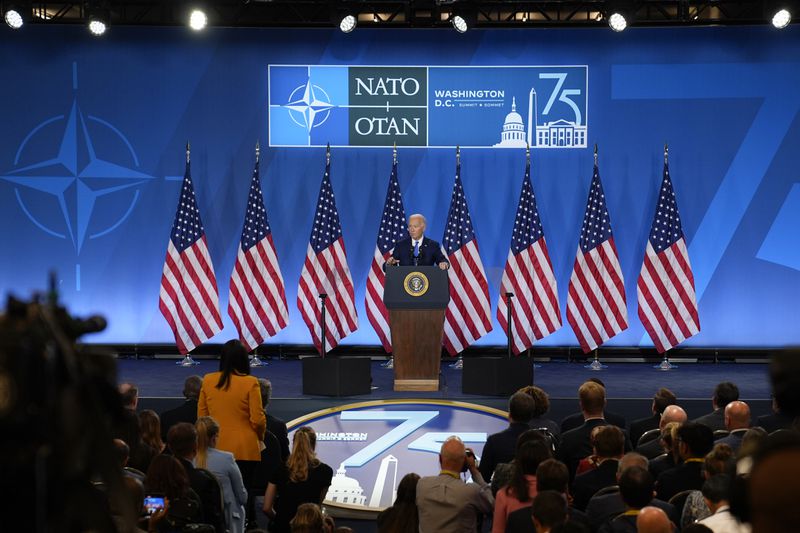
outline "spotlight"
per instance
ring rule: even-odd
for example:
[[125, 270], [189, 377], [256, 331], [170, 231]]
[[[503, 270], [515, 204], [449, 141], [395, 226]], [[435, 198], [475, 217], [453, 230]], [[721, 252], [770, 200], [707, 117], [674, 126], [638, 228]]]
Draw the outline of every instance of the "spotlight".
[[203, 10], [199, 9], [194, 9], [191, 13], [189, 17], [189, 25], [192, 30], [199, 31], [205, 29], [208, 23], [208, 18], [206, 14]]
[[782, 29], [786, 27], [791, 22], [792, 16], [789, 10], [785, 8], [780, 8], [782, 9], [777, 10], [772, 17], [771, 22], [774, 27], [778, 29]]
[[466, 18], [458, 14], [456, 14], [451, 17], [451, 22], [456, 31], [460, 33], [465, 33], [469, 28], [468, 22], [467, 22]]
[[21, 28], [24, 24], [24, 19], [22, 13], [20, 9], [12, 6], [6, 11], [4, 15], [4, 19], [7, 25], [11, 28], [16, 30]]
[[96, 36], [100, 36], [104, 34], [107, 30], [107, 26], [105, 22], [99, 19], [91, 19], [88, 25], [88, 28], [91, 33]]
[[351, 13], [348, 13], [341, 17], [339, 24], [339, 29], [344, 33], [350, 33], [356, 28], [357, 24], [357, 19], [355, 15]]
[[110, 18], [109, 17], [109, 10], [104, 8], [96, 3], [89, 6], [88, 13], [88, 30], [95, 36], [101, 36], [106, 32]]
[[619, 12], [613, 12], [608, 18], [608, 24], [611, 29], [617, 32], [620, 32], [626, 29], [628, 25], [625, 15]]

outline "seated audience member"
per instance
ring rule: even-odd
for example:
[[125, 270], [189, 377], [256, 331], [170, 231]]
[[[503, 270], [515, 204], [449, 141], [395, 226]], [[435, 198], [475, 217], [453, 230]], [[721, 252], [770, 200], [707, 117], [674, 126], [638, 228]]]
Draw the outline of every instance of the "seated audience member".
[[[605, 384], [598, 378], [591, 378], [585, 383], [594, 383], [600, 385], [603, 389], [604, 403], [602, 417], [610, 424], [615, 425], [624, 430], [627, 425], [626, 419], [621, 415], [610, 412], [605, 409]], [[583, 411], [566, 416], [562, 421], [560, 428], [562, 434], [570, 430], [580, 427], [585, 421], [585, 417]]]
[[533, 520], [537, 533], [549, 533], [554, 527], [567, 521], [567, 504], [562, 494], [556, 491], [544, 491], [535, 497], [532, 504], [531, 512]]
[[[600, 463], [600, 459], [593, 450], [593, 453], [579, 461], [575, 474], [577, 476], [589, 471], [596, 469]], [[605, 427], [604, 425], [593, 427], [590, 436], [590, 442], [594, 443], [597, 435], [601, 428]]]
[[181, 422], [189, 423], [194, 425], [197, 418], [197, 411], [198, 399], [202, 383], [202, 377], [193, 375], [186, 378], [183, 389], [184, 402], [178, 407], [165, 411], [161, 415], [161, 430], [162, 440], [166, 441], [168, 430], [175, 424]]
[[519, 389], [519, 392], [523, 392], [529, 395], [533, 398], [535, 406], [533, 416], [529, 423], [531, 429], [546, 429], [554, 438], [556, 447], [560, 438], [560, 428], [558, 423], [544, 416], [549, 412], [550, 405], [549, 396], [542, 388], [532, 385]]
[[529, 422], [533, 415], [535, 404], [531, 396], [523, 392], [515, 392], [509, 400], [508, 409], [509, 427], [497, 433], [489, 435], [484, 446], [479, 467], [481, 474], [485, 480], [490, 480], [497, 464], [510, 462], [514, 458], [517, 439], [523, 432], [530, 429]]
[[702, 473], [702, 467], [705, 455], [710, 452], [714, 444], [713, 431], [707, 426], [699, 423], [687, 422], [677, 429], [677, 450], [682, 463], [674, 468], [660, 474], [657, 481], [657, 494], [660, 499], [667, 500], [679, 492], [686, 490], [695, 490], [701, 488], [704, 481]]
[[[671, 405], [665, 408], [658, 427], [663, 430], [666, 425], [672, 422], [676, 422], [680, 424], [685, 423], [688, 417], [686, 413], [679, 405]], [[637, 447], [636, 451], [651, 460], [665, 452], [660, 439], [655, 439]]]
[[134, 478], [141, 482], [144, 480], [144, 473], [136, 469], [131, 468], [127, 466], [129, 461], [130, 448], [125, 442], [120, 439], [114, 439], [113, 442], [115, 453], [119, 465], [122, 470], [123, 475]]
[[659, 428], [662, 414], [667, 407], [677, 403], [677, 399], [674, 393], [668, 389], [664, 388], [660, 388], [653, 397], [652, 407], [651, 405], [652, 414], [647, 417], [633, 421], [630, 425], [630, 438], [633, 445], [636, 446], [640, 437], [648, 430]]
[[541, 462], [551, 457], [550, 450], [543, 441], [531, 441], [520, 446], [513, 461], [512, 474], [509, 484], [498, 491], [496, 495], [494, 510], [492, 532], [499, 533], [505, 531], [506, 521], [509, 514], [519, 509], [530, 505], [537, 492], [536, 473]]
[[677, 449], [677, 431], [681, 424], [677, 422], [672, 422], [665, 425], [664, 429], [662, 429], [659, 441], [662, 447], [662, 455], [655, 457], [649, 461], [649, 469], [655, 480], [663, 472], [671, 469], [679, 464], [679, 459]]
[[713, 394], [712, 401], [713, 411], [692, 421], [704, 425], [712, 429], [712, 431], [725, 430], [724, 413], [724, 408], [731, 402], [739, 399], [739, 392], [738, 388], [734, 383], [728, 382], [721, 382], [716, 387]]
[[211, 472], [217, 479], [221, 487], [224, 504], [225, 523], [229, 533], [243, 533], [245, 529], [245, 511], [244, 507], [247, 502], [247, 493], [238, 467], [232, 453], [215, 449], [220, 430], [219, 426], [212, 417], [199, 417], [195, 425], [198, 436], [197, 454], [193, 464], [198, 468], [203, 468]]
[[[258, 381], [260, 389], [263, 407], [267, 422], [267, 432], [272, 433], [276, 438], [280, 446], [280, 459], [285, 462], [290, 453], [287, 427], [284, 421], [272, 415], [268, 412], [268, 407], [271, 400], [272, 392], [272, 385], [270, 380], [263, 378], [259, 378]], [[265, 434], [265, 445], [267, 439]]]
[[[785, 533], [796, 533], [800, 519], [800, 506], [797, 501], [800, 490], [800, 433], [787, 431], [771, 435], [767, 438], [753, 458], [753, 465], [747, 481], [745, 509], [737, 509], [734, 513], [738, 516], [746, 516], [754, 532]], [[800, 360], [779, 361], [779, 372], [793, 372], [795, 376], [780, 376], [787, 381], [795, 381], [795, 386], [800, 385]], [[794, 402], [800, 400], [800, 390], [786, 390], [784, 399]], [[792, 406], [793, 413], [800, 406]], [[797, 358], [796, 353], [788, 352]], [[778, 390], [774, 389], [778, 398]], [[773, 359], [771, 366], [776, 364]]]
[[624, 452], [624, 434], [617, 426], [608, 425], [599, 427], [593, 442], [594, 455], [597, 457], [598, 467], [575, 477], [572, 486], [573, 505], [579, 510], [584, 511], [590, 499], [598, 490], [615, 484], [619, 461]]
[[[110, 509], [117, 531], [124, 533], [143, 533], [148, 530], [153, 531], [157, 531], [156, 523], [152, 524], [153, 528], [147, 526], [147, 530], [141, 529], [140, 520], [143, 516], [144, 509], [143, 505], [144, 501], [144, 488], [142, 482], [134, 478], [125, 476], [123, 479], [123, 497], [117, 499], [113, 498], [109, 498]], [[165, 513], [162, 509], [158, 514], [160, 519]], [[153, 521], [152, 515], [149, 520]]]
[[724, 474], [721, 474], [708, 478], [703, 485], [702, 489], [702, 493], [706, 503], [712, 514], [698, 522], [708, 527], [715, 533], [749, 533], [751, 529], [749, 525], [740, 523], [730, 512], [729, 501], [729, 489], [731, 481], [730, 477]]
[[663, 510], [657, 507], [648, 506], [643, 508], [638, 515], [636, 521], [637, 533], [673, 533], [673, 526], [666, 514]]
[[290, 522], [290, 529], [292, 533], [325, 533], [325, 522], [319, 505], [311, 503], [304, 503], [297, 507], [295, 515]]
[[699, 523], [693, 523], [684, 527], [681, 531], [681, 533], [714, 533], [711, 529], [704, 525]]
[[[438, 475], [421, 478], [417, 485], [416, 503], [419, 513], [420, 533], [458, 533], [476, 530], [479, 515], [491, 514], [494, 503], [490, 487], [483, 478], [475, 463], [474, 455], [470, 449], [468, 454], [463, 442], [458, 437], [452, 436], [442, 444], [439, 456], [440, 471]], [[464, 483], [460, 474], [465, 466], [472, 476], [472, 483]]]
[[169, 502], [169, 508], [166, 516], [158, 525], [158, 531], [179, 531], [186, 525], [192, 523], [199, 523], [203, 521], [202, 506], [200, 498], [191, 487], [187, 473], [181, 462], [173, 456], [161, 454], [155, 457], [152, 461], [145, 478], [145, 495], [160, 494]]
[[[705, 456], [703, 464], [703, 476], [706, 481], [711, 478], [716, 476], [733, 472], [735, 465], [735, 455], [731, 447], [723, 443], [717, 442], [711, 451]], [[686, 499], [681, 515], [680, 525], [684, 526], [710, 516], [712, 512], [705, 502], [702, 492], [699, 490], [693, 490]]]
[[736, 474], [740, 476], [748, 476], [752, 467], [753, 457], [765, 441], [768, 435], [764, 429], [760, 427], [752, 427], [744, 435], [742, 442], [737, 454]]
[[222, 496], [219, 483], [214, 479], [210, 479], [207, 475], [213, 475], [195, 468], [193, 462], [197, 454], [198, 442], [198, 436], [195, 428], [192, 424], [182, 422], [174, 425], [168, 432], [168, 447], [174, 457], [178, 460], [185, 470], [190, 486], [200, 499], [202, 515], [202, 521], [212, 526], [219, 533], [224, 531], [224, 510], [222, 506]]
[[[509, 484], [513, 471], [513, 461], [505, 463], [500, 463], [496, 466], [490, 483], [493, 496], [495, 496], [499, 490]], [[529, 429], [524, 432], [518, 437], [515, 451], [515, 455], [522, 445], [528, 442], [532, 442], [541, 443], [541, 445], [549, 450], [551, 449], [550, 439], [539, 430]]]
[[729, 403], [724, 410], [724, 414], [725, 428], [730, 432], [727, 436], [719, 440], [718, 442], [726, 444], [732, 448], [734, 452], [737, 452], [741, 445], [742, 439], [744, 435], [750, 427], [751, 418], [749, 406], [745, 402], [736, 400]]
[[123, 406], [122, 418], [113, 432], [113, 437], [123, 440], [130, 448], [128, 466], [143, 472], [147, 471], [152, 455], [150, 448], [142, 444], [140, 431], [139, 418], [137, 413], [138, 399], [138, 388], [134, 383], [125, 382], [120, 384], [118, 388]]
[[787, 429], [791, 427], [794, 419], [793, 417], [786, 414], [780, 410], [774, 397], [772, 403], [772, 414], [762, 415], [757, 418], [756, 426], [763, 428], [767, 433], [771, 433], [780, 429]]
[[155, 454], [159, 454], [163, 452], [166, 446], [161, 436], [161, 428], [160, 419], [157, 413], [152, 410], [143, 410], [139, 415], [140, 429], [142, 442], [154, 450]]
[[[627, 510], [619, 490], [606, 494], [593, 496], [587, 505], [586, 514], [592, 531], [597, 531], [604, 523]], [[617, 484], [619, 485], [621, 477], [629, 468], [636, 467], [647, 470], [648, 463], [645, 457], [637, 453], [628, 453], [619, 461], [617, 475]], [[678, 514], [673, 506], [667, 502], [654, 498], [647, 504], [662, 509], [673, 521], [677, 519]]]
[[312, 427], [304, 426], [296, 430], [293, 437], [293, 448], [285, 467], [278, 472], [276, 480], [269, 483], [264, 497], [263, 510], [272, 521], [271, 532], [284, 533], [290, 531], [290, 523], [300, 506], [305, 503], [321, 504], [329, 488], [333, 475], [331, 467], [319, 460], [315, 453], [316, 435]]
[[416, 490], [420, 475], [413, 473], [409, 473], [402, 478], [398, 486], [395, 500], [392, 506], [379, 513], [377, 520], [377, 528], [379, 533], [417, 533], [419, 529], [419, 515], [416, 503]]
[[573, 478], [580, 460], [590, 455], [592, 451], [590, 437], [593, 428], [608, 424], [603, 417], [603, 411], [605, 404], [605, 389], [600, 385], [591, 381], [586, 381], [579, 389], [579, 402], [584, 421], [581, 426], [562, 433], [560, 445], [558, 451], [558, 458], [568, 466], [571, 478]]
[[654, 483], [651, 475], [646, 469], [636, 466], [632, 466], [624, 471], [620, 477], [619, 484], [619, 492], [625, 507], [624, 512], [605, 522], [598, 530], [602, 533], [621, 533], [636, 532], [636, 521], [641, 509], [649, 505], [653, 498]]

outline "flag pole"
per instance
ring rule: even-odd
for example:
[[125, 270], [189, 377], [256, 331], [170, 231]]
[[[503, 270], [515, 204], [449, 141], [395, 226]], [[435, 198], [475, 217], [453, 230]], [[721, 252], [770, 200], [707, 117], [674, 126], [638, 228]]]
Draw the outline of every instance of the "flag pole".
[[[268, 366], [268, 362], [264, 361], [260, 359], [257, 352], [259, 346], [256, 346], [252, 355], [249, 361], [250, 367], [259, 367]], [[260, 161], [260, 142], [258, 139], [255, 146], [255, 162], [257, 166]]]
[[[528, 167], [528, 171], [530, 171], [531, 156], [530, 155], [530, 144], [526, 141], [526, 167]], [[534, 304], [534, 308], [536, 306], [535, 302], [536, 298], [536, 291], [533, 291], [531, 295]], [[531, 359], [533, 358], [530, 347], [526, 351], [527, 356]], [[533, 369], [541, 368], [541, 365], [533, 363]]]
[[[394, 356], [390, 355], [387, 361], [381, 364], [382, 367], [386, 369], [393, 369], [394, 367], [393, 357]], [[397, 156], [397, 146], [396, 141], [393, 143], [392, 160], [393, 165], [396, 165], [398, 161]]]
[[328, 295], [325, 293], [320, 293], [319, 296], [321, 303], [321, 357], [324, 358], [326, 351], [326, 311], [325, 302]]
[[[195, 366], [200, 364], [193, 359], [189, 353], [187, 353], [184, 358], [176, 363], [176, 365], [186, 367], [190, 367]], [[186, 164], [189, 165], [190, 161], [190, 144], [187, 139], [185, 155], [186, 153]]]
[[507, 358], [512, 359], [513, 334], [512, 323], [512, 298], [514, 297], [514, 293], [510, 292], [506, 292], [505, 295], [506, 297], [507, 313]]
[[[459, 370], [463, 369], [463, 358], [459, 353], [457, 360], [448, 366], [452, 369]], [[458, 168], [460, 165], [460, 146], [456, 145], [456, 162]]]
[[[663, 355], [663, 359], [659, 364], [654, 366], [654, 368], [663, 371], [667, 371], [672, 370], [677, 368], [677, 366], [672, 364], [669, 360], [669, 355], [668, 357], [669, 350], [666, 350]], [[664, 164], [667, 165], [668, 163], [668, 157], [669, 153], [668, 149], [668, 145], [665, 141], [664, 148]]]
[[[593, 361], [589, 364], [583, 367], [595, 371], [600, 371], [608, 367], [606, 365], [602, 364], [599, 359], [598, 349], [595, 347]], [[598, 164], [598, 146], [595, 142], [593, 155], [594, 161], [595, 168]]]

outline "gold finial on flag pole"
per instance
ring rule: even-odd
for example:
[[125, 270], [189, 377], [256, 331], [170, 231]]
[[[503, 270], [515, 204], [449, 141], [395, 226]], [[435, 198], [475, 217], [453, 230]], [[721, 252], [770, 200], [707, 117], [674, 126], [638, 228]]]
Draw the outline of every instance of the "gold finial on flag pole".
[[330, 147], [330, 143], [327, 143], [326, 150], [326, 165], [329, 164], [330, 164], [331, 154]]
[[396, 140], [393, 144], [393, 164], [396, 164], [397, 162], [397, 147]]
[[666, 165], [668, 162], [668, 145], [665, 141], [664, 148], [664, 161]]
[[190, 145], [189, 141], [187, 141], [186, 146], [186, 163], [188, 164], [190, 161]]
[[255, 148], [255, 157], [256, 163], [258, 163], [260, 158], [260, 142], [258, 139]]
[[598, 147], [597, 143], [595, 143], [594, 148], [594, 164], [597, 165], [598, 163]]

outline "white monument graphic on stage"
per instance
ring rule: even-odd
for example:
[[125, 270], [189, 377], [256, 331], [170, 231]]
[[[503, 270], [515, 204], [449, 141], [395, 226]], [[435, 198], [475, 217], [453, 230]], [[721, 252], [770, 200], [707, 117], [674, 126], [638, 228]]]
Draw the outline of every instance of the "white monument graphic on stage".
[[538, 121], [537, 94], [533, 87], [529, 91], [528, 114], [527, 120], [528, 126], [527, 132], [521, 115], [517, 113], [515, 97], [512, 97], [512, 112], [507, 114], [501, 132], [501, 142], [493, 145], [494, 147], [507, 148], [525, 148], [527, 143], [530, 147], [549, 148], [578, 148], [587, 146], [586, 142], [587, 126], [579, 124], [581, 115], [576, 116], [576, 122], [561, 119], [539, 125]]
[[356, 479], [346, 476], [346, 471], [343, 464], [340, 464], [335, 476], [331, 479], [331, 484], [324, 500], [346, 504], [364, 506], [366, 499], [363, 490], [359, 483]]
[[384, 508], [392, 505], [396, 497], [397, 477], [397, 471], [398, 461], [393, 455], [386, 455], [381, 462], [369, 504], [370, 508]]

